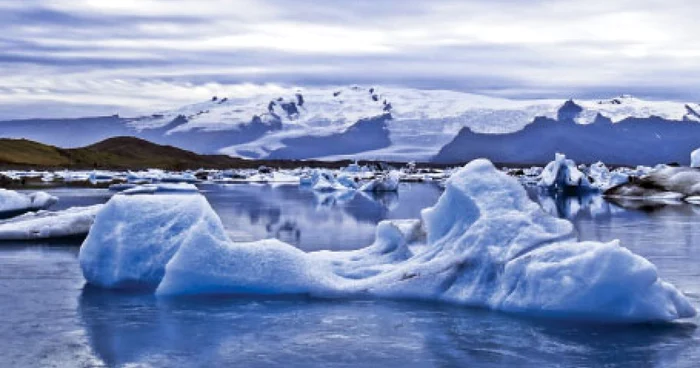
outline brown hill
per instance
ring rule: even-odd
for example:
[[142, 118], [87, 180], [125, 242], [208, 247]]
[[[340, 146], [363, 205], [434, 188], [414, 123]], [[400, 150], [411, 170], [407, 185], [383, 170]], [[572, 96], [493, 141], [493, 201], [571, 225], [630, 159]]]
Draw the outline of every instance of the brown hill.
[[204, 168], [215, 169], [238, 168], [256, 168], [262, 165], [284, 168], [290, 168], [303, 166], [318, 167], [339, 167], [346, 166], [351, 162], [347, 160], [333, 162], [288, 160], [249, 160], [222, 155], [202, 155], [172, 146], [156, 144], [139, 138], [123, 136], [110, 138], [91, 145], [79, 148], [65, 149], [24, 139], [0, 139], [0, 168], [41, 169], [65, 168], [70, 169], [136, 169], [157, 168], [169, 170], [179, 170]]

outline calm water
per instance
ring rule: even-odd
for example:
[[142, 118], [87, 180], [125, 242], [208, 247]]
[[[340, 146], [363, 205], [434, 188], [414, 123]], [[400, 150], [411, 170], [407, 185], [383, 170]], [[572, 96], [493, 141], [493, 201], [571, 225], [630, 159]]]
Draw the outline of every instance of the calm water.
[[[158, 300], [151, 296], [111, 293], [85, 287], [77, 261], [78, 247], [74, 244], [5, 244], [0, 247], [0, 308], [5, 316], [0, 326], [0, 367], [188, 366], [199, 367], [230, 366], [396, 366], [445, 367], [449, 366], [588, 367], [700, 367], [700, 319], [664, 326], [601, 326], [522, 318], [501, 313], [433, 304], [381, 301], [331, 301], [286, 299], [210, 298]], [[375, 197], [358, 194], [351, 196], [318, 195], [293, 186], [205, 185], [201, 188], [223, 220], [232, 239], [251, 240], [275, 236], [307, 250], [359, 248], [372, 242], [375, 224], [382, 219], [418, 217], [420, 209], [433, 204], [441, 191], [433, 185], [403, 185], [399, 194]], [[700, 208], [686, 205], [640, 210], [625, 210], [594, 198], [542, 201], [547, 211], [573, 220], [581, 238], [602, 240], [621, 239], [624, 245], [655, 262], [662, 276], [687, 292], [698, 309], [700, 303]], [[64, 189], [52, 191], [62, 199], [58, 208], [105, 202], [111, 193], [102, 190]]]

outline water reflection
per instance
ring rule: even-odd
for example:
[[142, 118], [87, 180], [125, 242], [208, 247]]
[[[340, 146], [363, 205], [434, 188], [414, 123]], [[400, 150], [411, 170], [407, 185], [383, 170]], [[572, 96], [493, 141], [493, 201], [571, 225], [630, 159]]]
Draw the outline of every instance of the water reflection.
[[221, 218], [231, 238], [236, 241], [249, 241], [275, 237], [308, 251], [324, 249], [342, 250], [357, 249], [368, 245], [373, 241], [376, 225], [381, 220], [393, 218], [419, 218], [421, 209], [434, 205], [441, 192], [440, 188], [430, 184], [402, 186], [400, 193], [368, 193], [353, 191], [341, 191], [321, 193], [302, 187], [286, 185], [277, 186], [265, 185], [203, 185], [204, 194]]
[[608, 218], [617, 213], [621, 213], [625, 211], [622, 207], [608, 201], [604, 197], [598, 193], [589, 193], [574, 195], [559, 193], [553, 193], [540, 191], [536, 188], [528, 188], [528, 194], [534, 201], [538, 202], [543, 209], [552, 216], [573, 220], [579, 217], [598, 218]]
[[693, 349], [695, 326], [686, 324], [663, 326], [601, 326], [545, 320], [531, 320], [483, 310], [436, 304], [380, 301], [315, 301], [299, 299], [243, 299], [229, 298], [157, 300], [151, 296], [118, 294], [86, 288], [80, 297], [79, 312], [93, 350], [107, 365], [146, 364], [156, 366], [349, 366], [509, 366], [532, 367], [553, 365], [580, 366], [665, 366], [697, 358], [697, 349]]

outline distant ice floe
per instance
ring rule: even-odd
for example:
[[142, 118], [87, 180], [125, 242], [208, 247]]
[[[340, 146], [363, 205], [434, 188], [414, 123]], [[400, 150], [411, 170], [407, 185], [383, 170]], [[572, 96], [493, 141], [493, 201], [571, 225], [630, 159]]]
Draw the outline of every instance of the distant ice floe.
[[48, 208], [57, 202], [58, 198], [45, 192], [35, 192], [27, 194], [0, 188], [0, 215], [22, 212], [39, 210]]
[[613, 187], [606, 191], [605, 195], [609, 197], [650, 200], [660, 200], [664, 201], [673, 200], [679, 201], [684, 200], [691, 203], [698, 203], [697, 199], [700, 198], [700, 169], [689, 167], [676, 167], [660, 165], [643, 177], [636, 178], [628, 183]]
[[538, 172], [537, 168], [533, 168], [522, 170], [522, 175], [526, 181], [536, 175], [538, 186], [552, 192], [571, 194], [584, 194], [606, 190], [611, 187], [629, 182], [630, 175], [640, 175], [643, 171], [642, 167], [635, 169], [620, 168], [611, 171], [604, 163], [599, 161], [587, 167], [584, 165], [577, 166], [573, 160], [567, 159], [565, 155], [557, 153], [555, 156], [555, 160], [548, 163], [545, 168]]
[[630, 174], [620, 171], [610, 171], [604, 163], [599, 161], [589, 166], [586, 171], [592, 186], [600, 190], [605, 190], [614, 186], [626, 183], [629, 181]]
[[199, 191], [195, 185], [186, 183], [159, 183], [157, 184], [145, 184], [132, 187], [126, 189], [121, 191], [121, 194], [127, 195], [142, 194], [167, 193], [194, 193]]
[[396, 171], [392, 171], [375, 179], [374, 179], [360, 187], [359, 191], [370, 192], [394, 192], [398, 191], [399, 184], [400, 180], [400, 173]]
[[230, 241], [219, 218], [203, 196], [195, 193], [159, 194], [144, 196], [114, 196], [98, 214], [94, 226], [82, 247], [79, 259], [84, 276], [90, 284], [110, 288], [148, 288], [159, 296], [213, 294], [264, 295], [308, 295], [321, 298], [371, 297], [438, 301], [532, 315], [610, 322], [668, 321], [695, 316], [696, 311], [682, 293], [659, 277], [654, 265], [615, 242], [576, 242], [571, 223], [551, 217], [532, 201], [518, 181], [497, 170], [487, 160], [475, 160], [453, 174], [436, 205], [423, 211], [421, 220], [380, 222], [375, 242], [366, 248], [354, 251], [323, 251], [306, 253], [277, 239], [238, 244]]
[[75, 207], [60, 211], [41, 211], [34, 213], [29, 213], [4, 221], [0, 221], [0, 240], [29, 240], [50, 239], [82, 236], [87, 235], [94, 221], [95, 216], [103, 206], [102, 204], [85, 207]]
[[557, 153], [555, 156], [555, 160], [548, 163], [539, 176], [538, 186], [554, 191], [563, 192], [588, 192], [598, 190], [591, 183], [586, 175], [577, 168], [574, 161], [567, 159], [565, 155]]
[[699, 148], [691, 152], [691, 167], [700, 168], [700, 148]]

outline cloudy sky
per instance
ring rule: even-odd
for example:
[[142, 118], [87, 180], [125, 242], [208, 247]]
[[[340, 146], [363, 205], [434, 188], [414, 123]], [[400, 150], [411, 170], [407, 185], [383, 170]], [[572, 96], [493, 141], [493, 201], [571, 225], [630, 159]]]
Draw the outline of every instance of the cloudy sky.
[[700, 24], [697, 20], [700, 3], [686, 0], [476, 0], [472, 1], [456, 0], [158, 0], [1, 0], [0, 5], [0, 48], [0, 118], [40, 116], [71, 116], [118, 113], [129, 115], [195, 102], [215, 94], [249, 94], [272, 85], [308, 86], [319, 85], [370, 84], [458, 90], [517, 98], [546, 97], [605, 97], [626, 93], [659, 99], [700, 100]]

